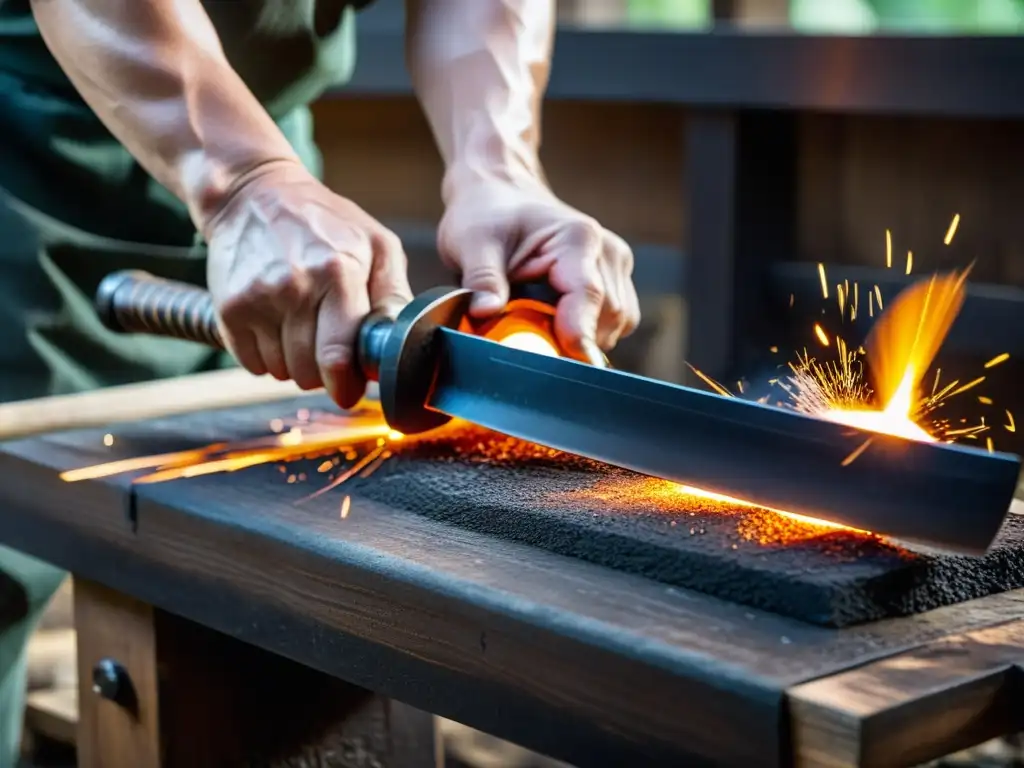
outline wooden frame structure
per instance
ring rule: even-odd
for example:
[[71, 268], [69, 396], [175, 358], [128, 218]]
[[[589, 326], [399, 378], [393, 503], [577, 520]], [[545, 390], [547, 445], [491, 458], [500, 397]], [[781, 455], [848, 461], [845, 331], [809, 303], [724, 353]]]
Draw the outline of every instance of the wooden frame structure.
[[[10, 438], [69, 428], [88, 428], [7, 444], [0, 452], [0, 539], [71, 569], [78, 581], [81, 765], [142, 768], [221, 765], [257, 748], [283, 764], [338, 749], [397, 766], [436, 763], [436, 741], [427, 718], [395, 701], [400, 699], [584, 765], [651, 763], [829, 766], [909, 766], [997, 735], [1024, 730], [1024, 591], [1007, 593], [915, 617], [837, 632], [812, 628], [501, 541], [451, 530], [387, 508], [341, 533], [326, 521], [303, 518], [275, 500], [244, 521], [238, 511], [251, 497], [211, 500], [192, 490], [175, 499], [116, 480], [71, 488], [54, 481], [55, 470], [87, 457], [109, 422], [181, 415], [161, 424], [174, 435], [200, 409], [259, 404], [293, 397], [295, 391], [236, 371], [0, 407], [0, 435]], [[668, 105], [682, 114], [680, 186], [691, 190], [679, 214], [690, 223], [684, 251], [638, 244], [638, 287], [669, 284], [690, 297], [689, 361], [723, 379], [764, 341], [766, 309], [781, 306], [788, 293], [816, 290], [814, 267], [795, 263], [797, 112], [1016, 120], [1024, 118], [1024, 49], [1017, 38], [823, 37], [791, 34], [691, 33], [561, 29], [548, 97], [553, 100]], [[980, 337], [996, 352], [1024, 353], [1024, 292], [980, 285], [974, 288], [950, 343], [977, 351]], [[381, 2], [359, 28], [360, 65], [346, 95], [365, 98], [409, 96], [400, 34]], [[344, 707], [319, 709], [320, 729], [272, 744], [245, 739], [262, 717], [312, 719], [288, 684], [293, 677]], [[118, 662], [133, 685], [136, 709], [92, 691], [93, 671], [103, 658]], [[182, 724], [210, 735], [206, 753], [182, 752]], [[888, 275], [831, 268], [832, 276], [881, 283]], [[413, 247], [432, 248], [433, 232], [398, 230]], [[235, 682], [260, 678], [262, 695], [245, 702]], [[203, 731], [210, 706], [237, 727]], [[716, 17], [729, 16], [735, 2], [716, 3]], [[285, 563], [284, 573], [266, 574], [267, 561]], [[295, 707], [282, 712], [268, 690]]]
[[[1024, 591], [1006, 593], [912, 617], [842, 630], [815, 628], [494, 538], [476, 535], [412, 514], [363, 503], [343, 525], [319, 508], [299, 509], [262, 485], [233, 482], [227, 495], [196, 479], [144, 487], [122, 477], [70, 485], [56, 479], [57, 471], [111, 454], [98, 428], [8, 442], [0, 451], [0, 540], [69, 568], [82, 588], [78, 598], [82, 765], [201, 766], [247, 750], [329, 750], [354, 741], [371, 745], [385, 765], [412, 765], [437, 757], [423, 718], [387, 715], [391, 697], [580, 765], [663, 764], [846, 766], [906, 766], [1024, 727]], [[322, 719], [321, 741], [268, 746], [226, 736], [203, 753], [166, 751], [175, 742], [174, 717], [145, 717], [149, 705], [177, 713], [178, 722], [218, 718], [309, 717], [281, 682], [298, 674], [307, 688], [361, 704]], [[301, 405], [323, 405], [316, 395], [293, 400], [280, 388], [273, 402], [225, 412], [181, 415], [145, 424], [114, 426], [116, 456], [152, 452], [152, 433], [166, 446], [245, 432]], [[206, 376], [232, 376], [252, 395], [251, 378], [231, 371], [78, 396], [114, 419], [120, 403], [130, 403], [136, 419], [144, 394], [156, 418], [167, 391], [209, 391]], [[103, 658], [128, 669], [139, 707], [129, 728], [124, 704], [92, 692], [93, 671]], [[45, 401], [0, 407], [4, 423], [46, 405]], [[131, 762], [109, 762], [123, 751]], [[189, 692], [176, 705], [174, 690]]]

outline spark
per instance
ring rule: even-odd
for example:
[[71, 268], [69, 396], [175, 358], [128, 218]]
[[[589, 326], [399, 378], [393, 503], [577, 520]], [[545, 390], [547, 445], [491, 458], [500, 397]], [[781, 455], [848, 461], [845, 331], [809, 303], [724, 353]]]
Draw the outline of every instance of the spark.
[[848, 466], [858, 458], [871, 444], [874, 438], [872, 437], [866, 440], [844, 459], [841, 463], [842, 466]]
[[912, 271], [913, 263], [913, 255], [912, 251], [907, 251], [906, 267], [905, 274], [910, 275]]
[[357, 475], [375, 461], [384, 453], [385, 446], [377, 446], [377, 447], [357, 461], [352, 467], [342, 473], [329, 484], [305, 497], [302, 501], [307, 501], [320, 496], [340, 486]]
[[687, 365], [693, 373], [718, 394], [727, 397], [733, 397], [732, 393], [725, 387], [698, 369], [688, 363]]
[[886, 228], [885, 233], [886, 255], [886, 268], [892, 268], [892, 239], [890, 230]]
[[1015, 422], [1014, 418], [1012, 414], [1008, 409], [1005, 412], [1007, 419], [1007, 424], [1004, 426], [1007, 431], [1013, 433], [1015, 432]]
[[348, 516], [350, 511], [351, 505], [351, 495], [346, 495], [343, 499], [340, 509], [340, 518], [345, 520]]
[[[828, 288], [825, 268], [823, 263], [818, 263], [818, 270], [822, 292], [823, 299], [828, 299]], [[792, 300], [791, 305], [792, 307]]]
[[103, 442], [104, 446], [111, 447], [114, 443], [114, 438], [112, 434], [107, 433], [103, 437]]
[[[975, 379], [961, 386], [957, 387], [950, 392], [949, 391], [949, 396], [955, 396], [974, 388], [982, 383], [987, 379], [983, 376]], [[954, 382], [955, 384], [959, 382]]]
[[823, 329], [819, 324], [814, 324], [814, 331], [817, 338], [822, 345], [823, 346], [828, 347], [830, 344], [828, 337]]
[[954, 215], [944, 238], [944, 243], [947, 247], [951, 244], [958, 227], [960, 219], [959, 213]]
[[986, 369], [989, 369], [998, 365], [1008, 360], [1010, 356], [1009, 353], [1001, 353], [988, 361], [982, 366]]

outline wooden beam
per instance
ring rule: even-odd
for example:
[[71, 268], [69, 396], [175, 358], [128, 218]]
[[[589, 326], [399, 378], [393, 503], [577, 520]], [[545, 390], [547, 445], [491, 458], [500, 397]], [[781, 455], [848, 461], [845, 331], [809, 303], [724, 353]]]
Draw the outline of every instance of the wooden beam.
[[796, 686], [787, 692], [795, 766], [802, 768], [884, 768], [917, 765], [993, 738], [1024, 730], [1024, 619], [942, 639], [847, 672]]
[[107, 424], [145, 419], [196, 411], [247, 405], [294, 397], [302, 393], [292, 382], [279, 382], [268, 376], [256, 377], [241, 369], [227, 369], [174, 378], [108, 388], [91, 392], [0, 404], [0, 439], [8, 439], [61, 429], [101, 427]]
[[[796, 127], [791, 115], [780, 113], [748, 113], [700, 110], [689, 115], [685, 135], [686, 156], [685, 185], [700, 193], [688, 195], [685, 218], [689, 223], [685, 286], [689, 305], [687, 362], [707, 375], [722, 380], [751, 371], [751, 363], [764, 356], [775, 341], [774, 319], [765, 315], [765, 282], [772, 263], [790, 258], [796, 247]], [[687, 382], [698, 386], [699, 378], [690, 373]]]
[[[79, 703], [78, 762], [80, 768], [197, 768], [259, 764], [271, 768], [301, 765], [341, 768], [353, 765], [375, 765], [385, 768], [438, 768], [442, 756], [433, 717], [160, 610], [95, 583], [76, 579], [75, 599], [78, 630]], [[95, 669], [116, 671], [97, 685]]]
[[25, 718], [25, 732], [38, 736], [42, 736], [59, 743], [74, 746], [76, 742], [76, 735], [78, 720], [78, 691], [73, 688], [56, 688], [47, 690], [36, 691], [29, 694], [26, 701]]
[[[157, 659], [153, 609], [147, 605], [90, 582], [77, 581], [75, 585], [75, 612], [78, 629], [78, 680], [80, 709], [77, 740], [79, 768], [158, 768], [161, 764]], [[124, 672], [120, 701], [106, 700], [93, 691], [93, 668], [103, 659], [115, 660]]]

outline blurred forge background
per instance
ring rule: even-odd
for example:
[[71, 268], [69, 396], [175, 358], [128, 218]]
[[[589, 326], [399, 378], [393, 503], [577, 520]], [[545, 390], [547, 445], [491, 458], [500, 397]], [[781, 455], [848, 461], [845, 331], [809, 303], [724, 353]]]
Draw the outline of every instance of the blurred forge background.
[[626, 23], [639, 26], [684, 29], [698, 29], [709, 26], [716, 15], [716, 6], [729, 6], [737, 9], [734, 15], [750, 26], [787, 25], [798, 31], [811, 33], [860, 34], [886, 32], [960, 34], [1012, 34], [1024, 28], [1024, 0], [559, 0], [564, 12], [588, 23]]

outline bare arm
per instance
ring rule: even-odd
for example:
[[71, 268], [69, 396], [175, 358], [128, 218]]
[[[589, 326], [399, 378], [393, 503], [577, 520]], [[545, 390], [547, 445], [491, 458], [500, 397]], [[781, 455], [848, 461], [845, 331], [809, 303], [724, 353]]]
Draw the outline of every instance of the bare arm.
[[281, 132], [227, 61], [214, 27], [199, 0], [31, 0], [34, 14], [49, 48], [94, 112], [149, 172], [187, 204], [193, 220], [208, 242], [207, 279], [226, 344], [243, 366], [253, 373], [294, 380], [303, 390], [324, 386], [341, 407], [351, 407], [362, 394], [366, 384], [355, 358], [355, 340], [360, 323], [371, 310], [406, 303], [411, 297], [405, 270], [405, 255], [397, 238], [355, 204], [332, 193], [306, 170]]
[[554, 0], [407, 0], [407, 59], [416, 92], [427, 115], [447, 168], [446, 186], [459, 177], [492, 176], [506, 178], [526, 175], [540, 178], [542, 174], [537, 153], [540, 141], [540, 105], [546, 88], [550, 66], [555, 14]]
[[640, 310], [632, 280], [633, 256], [626, 242], [590, 217], [557, 199], [546, 183], [538, 154], [541, 136], [540, 106], [548, 83], [556, 14], [554, 0], [407, 0], [407, 60], [413, 83], [447, 167], [442, 192], [446, 210], [437, 230], [441, 259], [461, 273], [462, 286], [475, 291], [470, 313], [483, 317], [499, 312], [508, 300], [509, 282], [545, 278], [560, 293], [554, 329], [564, 348], [586, 359], [601, 360], [594, 343], [608, 350], [637, 326]]
[[32, 0], [33, 13], [46, 43], [79, 92], [107, 127], [154, 177], [179, 197], [187, 206], [198, 229], [203, 232], [244, 174], [275, 159], [298, 160], [284, 136], [229, 64], [223, 52], [218, 36], [199, 0]]

